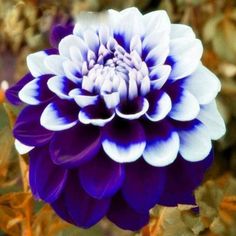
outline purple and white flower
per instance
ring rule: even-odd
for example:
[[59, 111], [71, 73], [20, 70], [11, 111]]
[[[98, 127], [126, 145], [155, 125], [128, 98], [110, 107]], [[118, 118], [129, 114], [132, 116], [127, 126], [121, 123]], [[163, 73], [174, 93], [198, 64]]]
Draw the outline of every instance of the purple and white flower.
[[15, 106], [22, 102], [27, 104], [18, 117], [13, 131], [16, 139], [16, 147], [20, 153], [30, 153], [30, 171], [29, 176], [31, 188], [35, 197], [50, 203], [59, 216], [71, 223], [81, 227], [87, 228], [95, 224], [104, 216], [123, 229], [138, 230], [148, 222], [150, 209], [156, 204], [171, 206], [179, 204], [195, 204], [193, 190], [199, 185], [206, 170], [210, 165], [213, 157], [211, 140], [218, 140], [225, 132], [225, 125], [216, 107], [215, 98], [221, 87], [218, 78], [200, 62], [203, 50], [202, 44], [189, 26], [171, 23], [165, 11], [156, 11], [143, 15], [135, 8], [129, 8], [120, 12], [112, 10], [97, 18], [91, 13], [85, 13], [70, 30], [65, 27], [55, 28], [52, 41], [58, 48], [53, 48], [31, 54], [27, 58], [27, 64], [30, 72], [13, 87], [8, 90], [6, 96]]

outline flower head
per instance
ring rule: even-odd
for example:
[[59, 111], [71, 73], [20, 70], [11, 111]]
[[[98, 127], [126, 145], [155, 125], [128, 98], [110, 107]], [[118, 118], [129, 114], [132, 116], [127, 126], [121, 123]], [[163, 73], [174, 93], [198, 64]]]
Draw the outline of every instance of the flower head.
[[105, 216], [123, 229], [137, 230], [148, 222], [149, 210], [156, 204], [173, 206], [179, 203], [194, 204], [193, 190], [200, 184], [204, 173], [212, 162], [212, 146], [211, 141], [220, 138], [225, 132], [224, 122], [217, 110], [215, 98], [220, 89], [220, 83], [214, 74], [201, 64], [203, 47], [189, 26], [178, 24], [171, 24], [165, 11], [156, 11], [143, 15], [134, 7], [118, 12], [110, 9], [104, 16], [94, 19], [94, 14], [86, 13], [74, 27], [54, 29], [53, 39], [54, 45], [58, 45], [58, 49], [53, 48], [31, 54], [27, 58], [27, 64], [30, 71], [21, 81], [7, 91], [7, 97], [12, 103], [18, 105], [21, 101], [27, 104], [18, 117], [14, 129], [17, 150], [22, 153], [29, 152], [30, 158], [30, 183], [33, 194], [51, 204], [55, 211], [64, 219], [73, 224], [86, 228], [92, 226]]

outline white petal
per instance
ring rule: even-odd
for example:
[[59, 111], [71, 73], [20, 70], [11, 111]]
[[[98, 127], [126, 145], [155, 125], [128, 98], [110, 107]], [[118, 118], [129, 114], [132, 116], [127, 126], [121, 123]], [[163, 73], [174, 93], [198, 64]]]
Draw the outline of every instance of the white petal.
[[44, 59], [48, 57], [48, 54], [46, 52], [42, 51], [38, 52], [32, 54], [29, 54], [26, 59], [27, 63], [27, 65], [31, 73], [34, 77], [37, 77], [41, 75], [50, 74], [51, 72], [44, 64]]
[[155, 141], [151, 142], [150, 145], [147, 141], [147, 144], [143, 154], [144, 160], [149, 164], [156, 167], [161, 167], [166, 166], [174, 162], [177, 156], [179, 149], [179, 137], [177, 132], [172, 132], [169, 138], [168, 139], [164, 139], [161, 137], [157, 137]]
[[83, 42], [82, 39], [77, 36], [73, 35], [69, 35], [65, 37], [60, 41], [60, 42], [58, 46], [59, 51], [60, 55], [64, 56], [68, 58], [70, 58], [70, 48], [73, 47], [82, 50], [80, 49], [85, 47]]
[[171, 79], [176, 80], [183, 78], [189, 75], [194, 72], [200, 63], [200, 59], [202, 55], [203, 51], [203, 47], [201, 41], [197, 39], [181, 38], [177, 38], [179, 39], [174, 39], [170, 41], [170, 55], [173, 59], [175, 63], [173, 67], [172, 66], [171, 76], [170, 74]]
[[151, 69], [150, 75], [151, 81], [151, 85], [153, 89], [158, 89], [162, 88], [162, 87], [165, 83], [169, 77], [171, 71], [171, 67], [168, 65], [161, 65], [156, 67], [155, 67]]
[[76, 64], [71, 61], [68, 60], [68, 61], [63, 62], [63, 67], [66, 77], [75, 83], [81, 83], [81, 79], [83, 78], [78, 78], [77, 76], [83, 77], [82, 76], [82, 75], [80, 76], [81, 73], [83, 73], [79, 71], [79, 67], [78, 63], [76, 67]]
[[156, 122], [161, 120], [167, 116], [167, 115], [170, 111], [172, 107], [171, 99], [170, 98], [168, 94], [164, 92], [160, 98], [154, 103], [156, 104], [150, 104], [150, 108], [152, 105], [152, 111], [150, 112], [147, 111], [146, 115], [149, 120]]
[[209, 136], [207, 132], [207, 130], [205, 126], [199, 122], [198, 124], [193, 125], [193, 127], [186, 130], [182, 130], [177, 133], [179, 133], [180, 141], [180, 149], [179, 151], [185, 160], [193, 162], [200, 161], [206, 158], [210, 152], [212, 146], [210, 137]]
[[116, 113], [119, 117], [130, 120], [137, 119], [144, 115], [147, 111], [149, 107], [149, 104], [146, 98], [143, 98], [143, 103], [141, 108], [137, 113], [131, 114], [133, 113], [129, 114], [126, 114], [121, 111], [119, 107], [116, 108]]
[[159, 11], [153, 11], [144, 15], [143, 19], [145, 27], [146, 34], [148, 34], [154, 31], [155, 30], [159, 30], [161, 31], [166, 30], [170, 31], [170, 27], [171, 25], [170, 20], [166, 12], [167, 11], [161, 10], [157, 10]]
[[191, 39], [195, 38], [195, 34], [192, 29], [192, 28], [186, 25], [182, 24], [171, 24], [171, 31], [170, 35], [171, 39], [180, 38], [191, 38]]
[[101, 127], [108, 123], [115, 117], [115, 113], [114, 113], [109, 117], [105, 119], [95, 118], [90, 118], [82, 109], [79, 113], [79, 121], [84, 124], [91, 124], [96, 126], [100, 126]]
[[51, 72], [52, 73], [56, 75], [63, 75], [61, 76], [65, 75], [65, 73], [63, 67], [63, 63], [68, 59], [64, 57], [59, 55], [51, 55], [46, 58], [45, 59], [44, 61], [45, 65]]
[[66, 77], [62, 76], [55, 76], [51, 78], [50, 78], [47, 83], [49, 89], [59, 97], [62, 99], [71, 99], [71, 97], [67, 94], [66, 94], [65, 90], [68, 83], [72, 83]]
[[87, 31], [83, 32], [83, 37], [85, 42], [92, 51], [94, 52], [98, 51], [99, 45], [99, 40], [97, 35], [94, 31], [90, 30], [85, 30]]
[[70, 91], [69, 96], [74, 98], [75, 101], [81, 108], [86, 107], [86, 106], [95, 104], [97, 101], [99, 96], [97, 95], [89, 95], [83, 94], [83, 92], [79, 89], [74, 89]]
[[110, 94], [103, 94], [103, 97], [107, 107], [109, 109], [116, 107], [120, 102], [120, 96], [118, 92], [114, 92]]
[[58, 111], [58, 107], [57, 106], [56, 108], [54, 103], [49, 103], [51, 104], [47, 105], [42, 114], [40, 118], [40, 124], [47, 129], [53, 131], [59, 131], [68, 129], [74, 126], [75, 126], [78, 121], [78, 120], [72, 119], [63, 114], [60, 114], [60, 111]]
[[203, 65], [199, 65], [196, 71], [187, 78], [185, 84], [184, 82], [184, 87], [194, 95], [197, 99], [200, 104], [206, 104], [213, 100], [216, 96], [219, 91], [220, 91], [221, 87], [220, 81], [218, 79], [213, 73], [204, 66]]
[[225, 124], [223, 119], [217, 109], [216, 103], [217, 102], [213, 101], [211, 103], [204, 105], [201, 106], [200, 112], [197, 118], [199, 120], [205, 125], [211, 138], [211, 139], [216, 140], [220, 138], [225, 134], [226, 130]]
[[29, 152], [33, 149], [34, 149], [34, 146], [28, 146], [22, 143], [18, 140], [16, 138], [15, 143], [15, 147], [17, 151], [20, 155], [23, 155]]
[[192, 120], [197, 117], [198, 114], [200, 109], [199, 104], [195, 97], [189, 92], [185, 90], [183, 90], [179, 99], [180, 100], [176, 102], [172, 102], [172, 108], [169, 114], [170, 117], [176, 120], [183, 121], [187, 121]]

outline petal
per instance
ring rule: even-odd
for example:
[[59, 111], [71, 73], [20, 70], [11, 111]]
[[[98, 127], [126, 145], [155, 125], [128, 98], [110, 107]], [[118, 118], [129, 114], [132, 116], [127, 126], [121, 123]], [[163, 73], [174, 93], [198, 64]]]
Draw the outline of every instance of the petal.
[[91, 196], [97, 199], [107, 198], [112, 196], [118, 191], [121, 186], [123, 182], [125, 173], [123, 164], [117, 163], [112, 160], [102, 151], [97, 155], [97, 157], [81, 167], [79, 174], [81, 184], [85, 191]]
[[51, 75], [52, 74], [64, 76], [65, 74], [63, 66], [63, 63], [68, 60], [66, 57], [59, 55], [51, 55], [49, 56], [44, 59], [44, 63], [47, 68], [48, 72], [49, 70]]
[[40, 51], [32, 54], [29, 54], [26, 59], [27, 65], [31, 73], [34, 77], [36, 77], [47, 74], [51, 74], [51, 71], [44, 65], [44, 61], [48, 56], [48, 54], [44, 51]]
[[55, 94], [60, 98], [63, 99], [70, 99], [72, 98], [68, 95], [70, 91], [74, 88], [75, 88], [76, 85], [65, 77], [66, 76], [55, 76], [51, 78], [50, 78], [47, 83], [48, 88]]
[[193, 39], [195, 38], [195, 34], [192, 29], [192, 28], [186, 25], [182, 24], [171, 24], [171, 33], [170, 35], [171, 39], [182, 38], [186, 38]]
[[107, 108], [109, 109], [114, 108], [120, 103], [120, 96], [119, 92], [114, 92], [110, 94], [103, 94], [103, 98]]
[[197, 118], [199, 120], [205, 125], [209, 135], [212, 138], [210, 139], [216, 140], [220, 138], [225, 134], [226, 130], [225, 124], [223, 119], [217, 109], [217, 106], [215, 101], [212, 101], [211, 103], [204, 105], [201, 106], [200, 112]]
[[137, 8], [131, 7], [133, 8], [128, 8], [124, 10], [117, 14], [117, 12], [113, 10], [113, 11], [109, 10], [108, 12], [109, 16], [109, 21], [113, 24], [112, 28], [114, 33], [114, 36], [117, 41], [121, 46], [125, 47], [128, 51], [130, 47], [130, 43], [133, 35], [142, 35], [144, 32], [144, 26], [142, 20], [142, 15]]
[[147, 224], [149, 220], [149, 212], [141, 213], [139, 213], [133, 210], [124, 200], [120, 194], [117, 194], [112, 200], [112, 202], [109, 211], [107, 215], [108, 219], [119, 227], [125, 230], [128, 230], [135, 231], [139, 230]]
[[74, 224], [80, 227], [85, 228], [89, 228], [94, 225], [104, 217], [108, 210], [110, 203], [110, 199], [108, 198], [98, 200], [91, 197], [84, 191], [79, 182], [77, 178], [76, 174], [72, 173], [69, 177], [64, 191], [61, 196], [57, 201], [52, 204], [52, 206], [60, 216], [66, 220], [68, 219], [73, 221]]
[[70, 58], [70, 49], [72, 46], [77, 48], [79, 49], [81, 48], [81, 44], [83, 44], [82, 39], [80, 37], [70, 34], [72, 35], [69, 35], [63, 38], [60, 42], [58, 47], [60, 55], [62, 55], [68, 58]]
[[170, 98], [167, 93], [164, 92], [160, 90], [154, 90], [154, 91], [149, 93], [147, 96], [147, 97], [149, 104], [149, 108], [146, 114], [147, 118], [152, 121], [155, 122], [159, 121], [165, 118], [166, 116], [170, 111], [172, 107], [171, 99]]
[[221, 86], [219, 79], [209, 70], [204, 66], [200, 65], [195, 72], [188, 77], [186, 79], [183, 85], [184, 89], [185, 88], [193, 94], [196, 98], [200, 104], [206, 104], [212, 101], [216, 96], [220, 90]]
[[34, 79], [34, 77], [30, 74], [32, 73], [29, 73], [27, 74], [13, 86], [6, 90], [5, 95], [9, 102], [14, 105], [20, 105], [22, 102], [19, 98], [18, 94], [21, 89], [28, 83]]
[[44, 110], [40, 118], [40, 124], [48, 130], [57, 131], [68, 129], [74, 126], [75, 126], [78, 121], [78, 117], [79, 109], [77, 105], [73, 102], [65, 100], [57, 100], [47, 105], [47, 106]]
[[[52, 163], [48, 150], [48, 146], [44, 146], [42, 147], [38, 147], [31, 151], [30, 153], [29, 174], [29, 178], [30, 184], [33, 194], [47, 202], [52, 202], [56, 200], [59, 196], [64, 187], [67, 177], [67, 170], [60, 167]], [[42, 170], [43, 167], [43, 172]]]
[[99, 96], [98, 95], [94, 95], [91, 93], [85, 90], [76, 88], [76, 89], [71, 90], [69, 94], [70, 97], [74, 98], [75, 102], [82, 108], [87, 106], [96, 104], [98, 101]]
[[19, 154], [22, 155], [26, 154], [27, 153], [33, 149], [34, 149], [34, 146], [28, 146], [22, 143], [18, 140], [16, 138], [14, 145], [15, 143], [15, 147]]
[[145, 27], [146, 35], [154, 31], [155, 30], [163, 31], [164, 30], [170, 31], [171, 24], [170, 20], [166, 11], [162, 10], [156, 10], [158, 11], [153, 11], [144, 15], [143, 19]]
[[173, 164], [166, 167], [166, 181], [163, 192], [159, 201], [159, 205], [170, 206], [176, 206], [179, 204], [188, 204], [195, 205], [194, 191], [201, 183], [203, 181], [204, 175], [206, 171], [212, 163], [213, 159], [213, 152], [211, 151], [209, 155], [203, 160], [198, 162], [190, 162], [185, 160], [179, 155], [176, 160]]
[[159, 168], [151, 166], [142, 160], [137, 161], [126, 165], [126, 177], [122, 189], [122, 193], [124, 198], [130, 207], [136, 211], [141, 213], [145, 213], [149, 211], [155, 204], [157, 204], [163, 190], [165, 183], [165, 168]]
[[53, 27], [50, 33], [50, 39], [49, 37], [50, 43], [52, 46], [57, 48], [59, 43], [63, 38], [72, 33], [74, 27], [72, 26], [74, 25], [67, 25], [65, 26], [61, 25], [57, 25]]
[[149, 104], [147, 99], [142, 97], [137, 97], [131, 101], [128, 101], [119, 105], [116, 109], [116, 114], [120, 117], [124, 119], [132, 120], [137, 119], [144, 115], [147, 111], [149, 107]]
[[19, 98], [24, 102], [31, 105], [37, 105], [49, 100], [55, 95], [48, 89], [47, 84], [47, 83], [51, 76], [49, 75], [43, 75], [41, 76], [36, 78], [27, 83], [19, 92]]
[[159, 124], [153, 123], [147, 123], [144, 125], [145, 129], [146, 139], [146, 147], [144, 151], [143, 156], [146, 162], [151, 165], [153, 166], [160, 167], [168, 165], [172, 163], [173, 163], [177, 156], [179, 149], [180, 143], [178, 134], [168, 122], [164, 121], [160, 122], [157, 123]]
[[207, 128], [201, 122], [197, 120], [193, 120], [193, 121], [186, 122], [182, 122], [176, 125], [180, 139], [180, 149], [179, 151], [185, 160], [192, 162], [200, 161], [206, 158], [210, 152], [210, 151], [212, 147], [211, 141]]
[[179, 38], [175, 39], [170, 40], [170, 57], [173, 59], [174, 63], [170, 76], [171, 80], [177, 80], [185, 77], [189, 75], [195, 71], [199, 64], [203, 51], [203, 49], [201, 41], [197, 39], [183, 38]]
[[51, 157], [53, 162], [58, 165], [62, 165], [69, 168], [77, 166], [87, 161], [96, 156], [101, 146], [101, 141], [99, 129], [93, 126], [86, 126], [82, 124], [77, 124], [76, 126], [70, 129], [61, 131], [55, 133], [52, 139], [50, 146], [50, 151]]
[[172, 101], [172, 108], [169, 114], [170, 117], [176, 120], [183, 121], [194, 120], [192, 119], [196, 118], [200, 110], [199, 104], [195, 97], [189, 92], [187, 90], [180, 88], [177, 84], [176, 88], [172, 87], [175, 88], [169, 93], [171, 97]]
[[132, 162], [138, 159], [142, 154], [145, 148], [146, 143], [145, 139], [145, 135], [143, 129], [141, 125], [138, 121], [130, 121], [126, 120], [116, 119], [106, 125], [103, 129], [103, 148], [106, 153], [110, 158], [119, 163]]
[[98, 36], [95, 31], [91, 30], [92, 29], [87, 29], [87, 30], [83, 32], [83, 37], [86, 44], [87, 46], [88, 44], [89, 50], [90, 48], [93, 52], [97, 52], [99, 47], [99, 41]]
[[22, 110], [17, 119], [13, 130], [13, 133], [16, 139], [17, 139], [24, 144], [28, 146], [39, 146], [45, 144], [49, 142], [53, 134], [53, 132], [47, 130], [43, 127], [40, 124], [39, 120], [42, 112], [43, 112], [44, 106], [27, 106]]
[[113, 111], [107, 109], [103, 103], [97, 102], [97, 104], [95, 105], [90, 105], [83, 108], [81, 110], [79, 113], [79, 119], [81, 123], [86, 124], [92, 124], [96, 126], [103, 126], [114, 118], [115, 114]]
[[162, 88], [162, 87], [166, 82], [169, 77], [171, 71], [171, 67], [168, 65], [158, 65], [160, 66], [154, 67], [152, 68], [150, 74], [151, 83], [151, 87], [154, 89], [158, 89]]
[[82, 71], [81, 73], [82, 67], [82, 66], [71, 61], [67, 60], [68, 61], [63, 62], [63, 69], [67, 78], [71, 80], [73, 82], [77, 84], [80, 84], [81, 83]]

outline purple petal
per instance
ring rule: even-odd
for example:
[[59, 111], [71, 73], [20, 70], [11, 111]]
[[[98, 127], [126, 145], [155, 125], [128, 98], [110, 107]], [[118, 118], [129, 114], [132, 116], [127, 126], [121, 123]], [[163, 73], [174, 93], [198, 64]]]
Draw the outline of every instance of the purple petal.
[[47, 101], [51, 99], [54, 95], [48, 88], [47, 83], [48, 81], [51, 77], [51, 75], [42, 75], [32, 80], [26, 84], [24, 86], [19, 92], [19, 98], [24, 102], [31, 105], [37, 105]]
[[142, 213], [148, 212], [154, 205], [158, 203], [164, 187], [166, 174], [165, 173], [165, 169], [163, 168], [154, 167], [148, 164], [144, 160], [140, 160], [133, 163], [127, 164], [126, 169], [126, 177], [123, 184], [122, 191], [123, 196], [131, 208], [132, 207], [135, 211]]
[[76, 125], [78, 121], [78, 118], [79, 108], [73, 101], [61, 100], [55, 100], [55, 101], [49, 104], [44, 110], [41, 116], [40, 121], [41, 125], [44, 127], [49, 130], [56, 131], [65, 130], [70, 128]]
[[29, 82], [33, 80], [34, 78], [31, 73], [29, 73], [27, 74], [13, 86], [8, 89], [5, 94], [8, 101], [14, 105], [20, 105], [22, 102], [19, 98], [18, 94], [21, 89]]
[[148, 103], [147, 99], [146, 99], [142, 97], [138, 97], [129, 102], [126, 102], [120, 105], [116, 108], [116, 113], [119, 117], [130, 120], [137, 119], [139, 118], [146, 113], [149, 107], [149, 103]]
[[45, 146], [36, 148], [30, 152], [29, 177], [30, 185], [33, 193], [36, 197], [40, 198], [49, 203], [55, 201], [59, 196], [64, 187], [66, 181], [67, 175], [67, 170], [60, 167], [52, 163], [48, 150], [48, 146]]
[[53, 135], [53, 132], [50, 131], [41, 126], [39, 121], [41, 114], [44, 110], [44, 106], [40, 105], [41, 106], [28, 106], [23, 109], [19, 115], [16, 121], [13, 131], [13, 133], [16, 139], [17, 139], [24, 144], [30, 146], [39, 146], [45, 144], [49, 142]]
[[50, 33], [50, 44], [54, 47], [58, 47], [58, 45], [61, 40], [61, 39], [70, 34], [72, 34], [74, 26], [72, 25], [67, 26], [59, 25], [55, 25], [57, 26], [53, 27]]
[[108, 213], [107, 215], [108, 219], [121, 228], [127, 230], [135, 231], [139, 230], [147, 224], [149, 220], [149, 213], [148, 211], [144, 213], [139, 213], [133, 210], [124, 200], [120, 194], [117, 194], [113, 199]]
[[102, 150], [97, 156], [97, 157], [81, 167], [79, 173], [81, 185], [88, 194], [95, 198], [100, 199], [113, 196], [118, 190], [121, 186], [123, 182], [125, 173], [123, 164], [118, 163], [111, 160]]
[[141, 125], [138, 121], [130, 121], [126, 120], [116, 119], [106, 125], [103, 129], [103, 148], [106, 153], [110, 158], [119, 163], [132, 162], [138, 159], [142, 154], [145, 148], [146, 143], [145, 138], [145, 134], [143, 129]]
[[174, 163], [166, 168], [166, 178], [167, 176], [165, 187], [162, 194], [158, 204], [169, 206], [175, 206], [178, 204], [188, 204], [195, 205], [195, 199], [193, 193], [194, 190], [200, 185], [206, 171], [212, 163], [213, 159], [213, 151], [211, 151], [207, 158], [201, 161], [197, 162], [190, 162], [185, 160], [179, 155]]
[[71, 174], [71, 175], [66, 184], [64, 191], [61, 196], [57, 201], [52, 204], [52, 206], [59, 215], [66, 220], [73, 221], [75, 225], [84, 228], [88, 228], [94, 225], [105, 216], [108, 210], [110, 203], [110, 199], [108, 198], [98, 200], [91, 197], [84, 191], [80, 184], [76, 174]]
[[95, 156], [98, 152], [101, 146], [101, 142], [100, 133], [99, 129], [93, 126], [86, 126], [80, 123], [74, 127], [70, 129], [62, 131], [56, 132], [53, 137], [50, 145], [50, 149], [51, 157], [53, 162], [58, 165], [62, 165], [68, 167], [74, 167], [79, 165], [89, 160]]

